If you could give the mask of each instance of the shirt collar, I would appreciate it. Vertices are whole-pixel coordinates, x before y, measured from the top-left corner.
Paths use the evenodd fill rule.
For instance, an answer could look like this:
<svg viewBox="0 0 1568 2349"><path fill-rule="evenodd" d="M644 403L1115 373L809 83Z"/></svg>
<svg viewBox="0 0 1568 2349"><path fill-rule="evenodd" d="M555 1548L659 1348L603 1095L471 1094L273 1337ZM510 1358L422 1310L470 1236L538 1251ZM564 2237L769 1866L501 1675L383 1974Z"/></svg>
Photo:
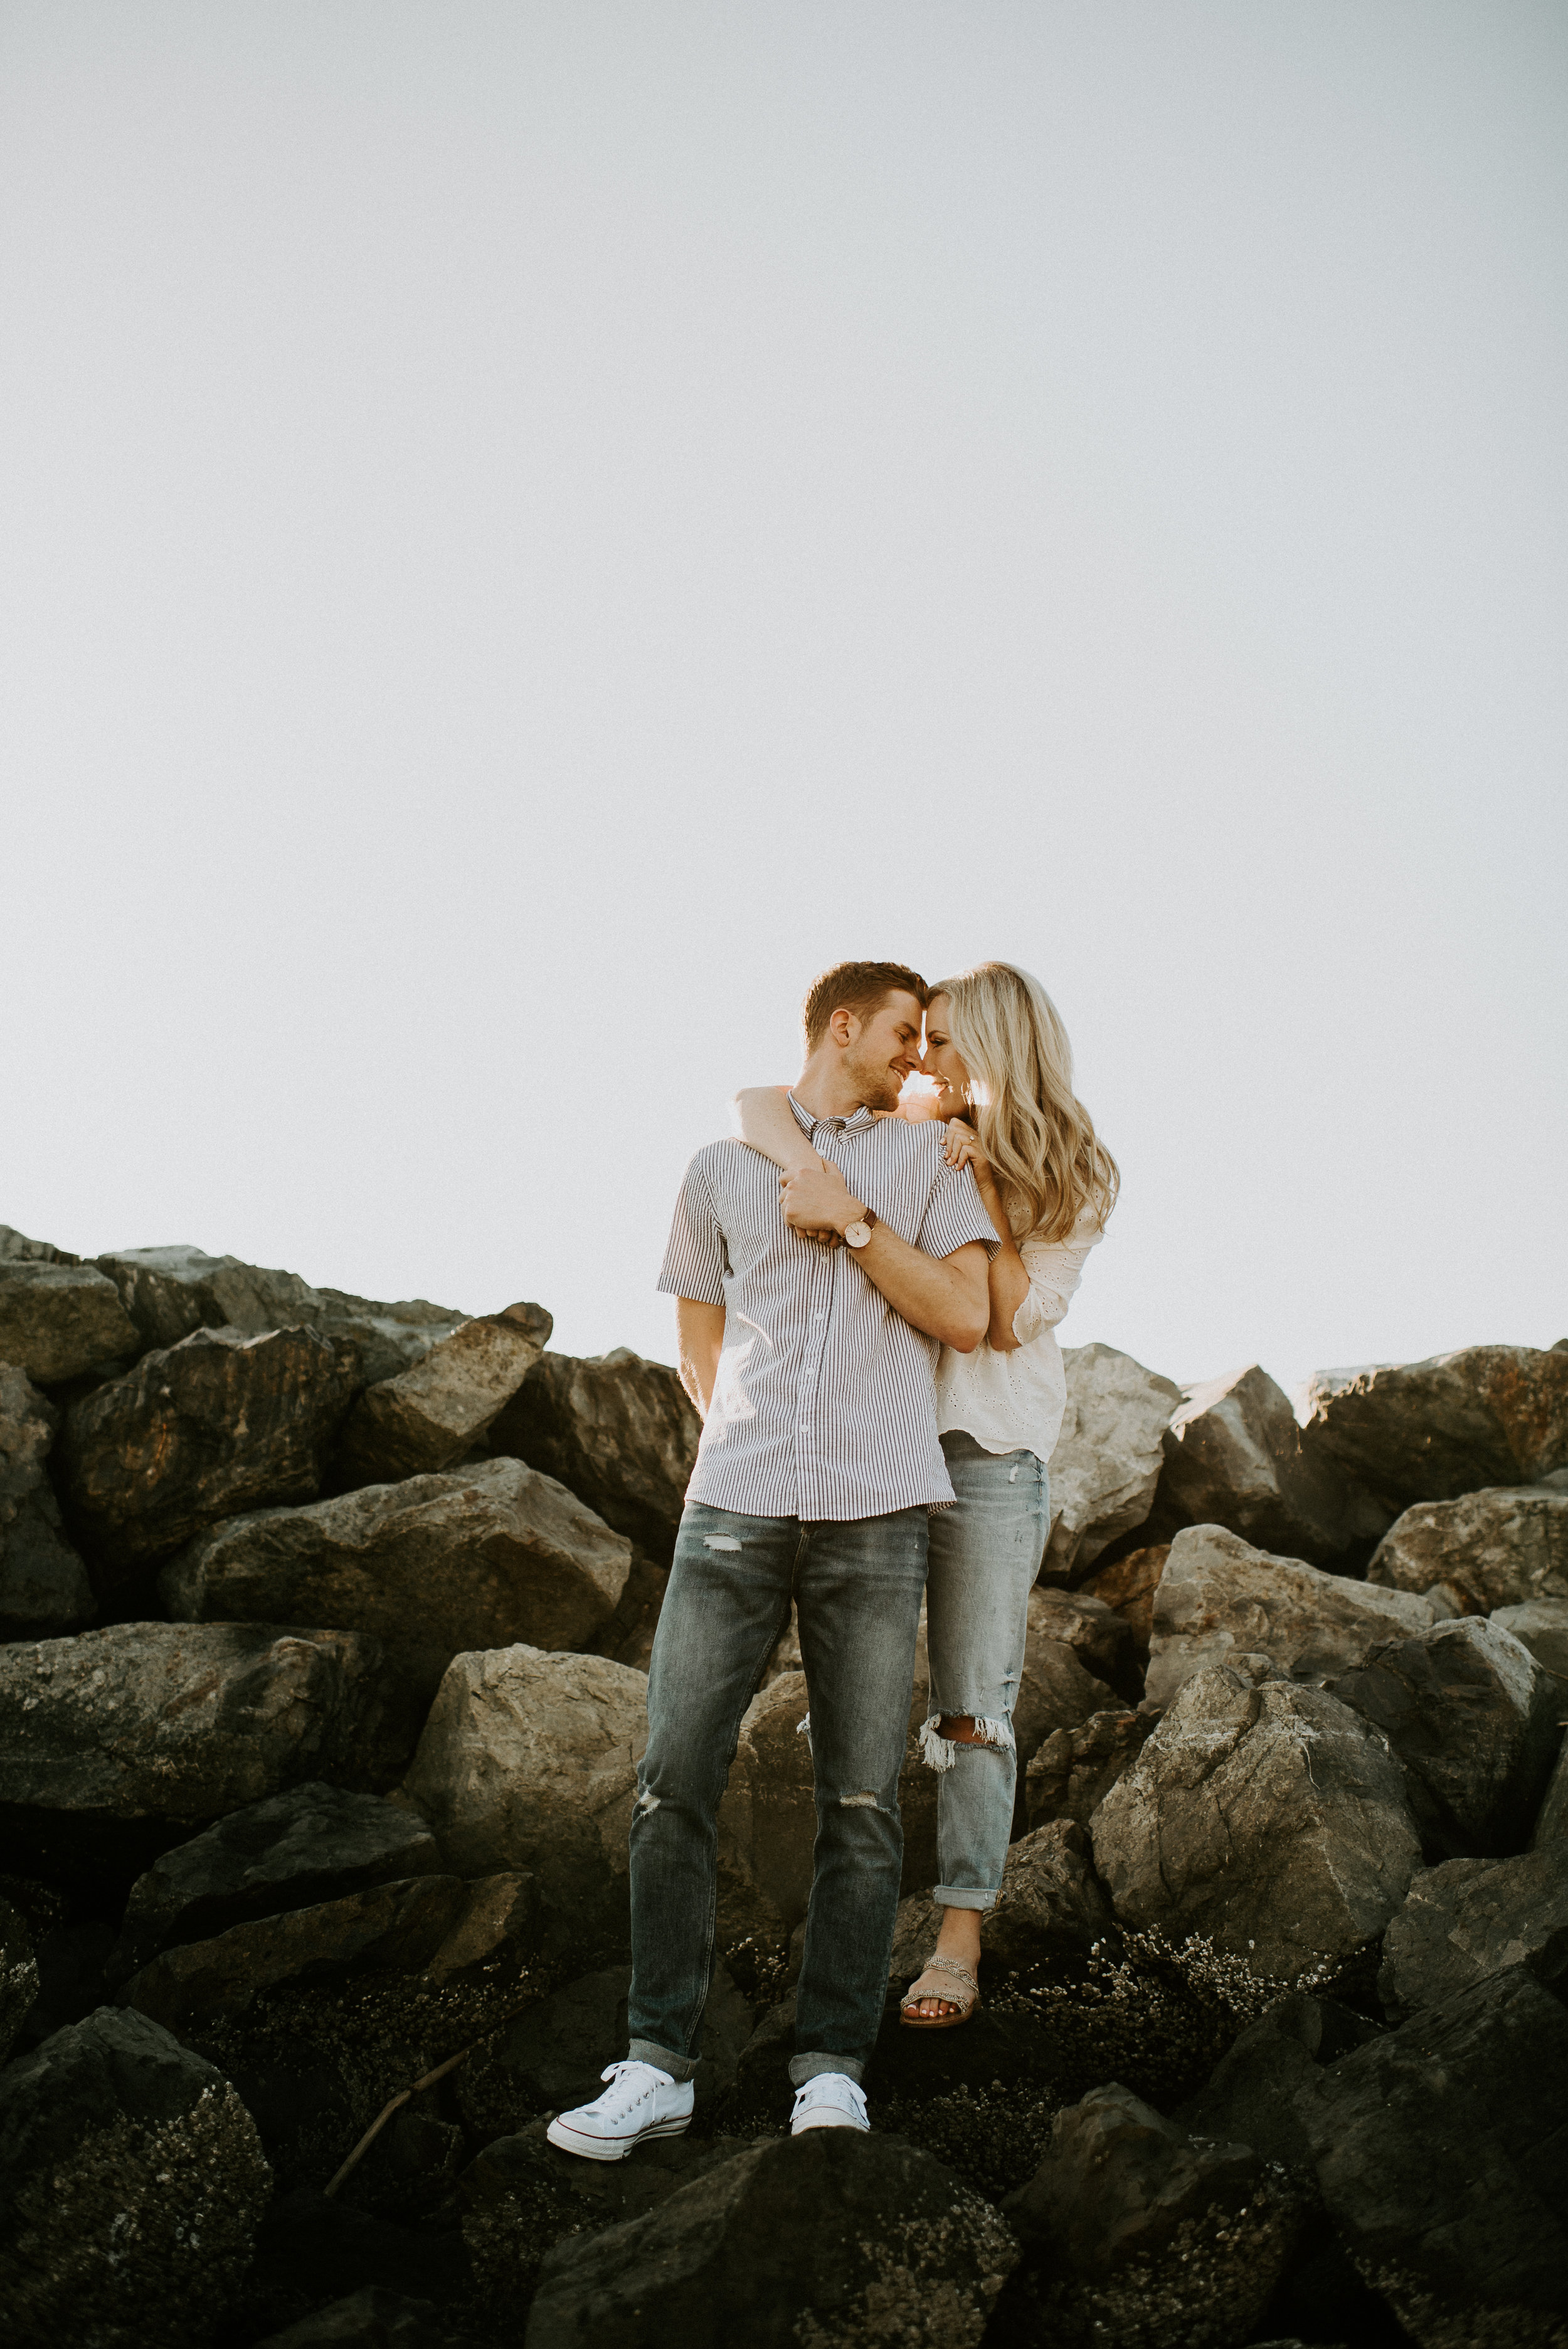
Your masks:
<svg viewBox="0 0 1568 2349"><path fill-rule="evenodd" d="M816 1119L803 1107L791 1092L788 1096L789 1104L800 1129L809 1134L818 1123L835 1131L861 1131L875 1123L874 1113L862 1103L849 1119L830 1118Z"/></svg>

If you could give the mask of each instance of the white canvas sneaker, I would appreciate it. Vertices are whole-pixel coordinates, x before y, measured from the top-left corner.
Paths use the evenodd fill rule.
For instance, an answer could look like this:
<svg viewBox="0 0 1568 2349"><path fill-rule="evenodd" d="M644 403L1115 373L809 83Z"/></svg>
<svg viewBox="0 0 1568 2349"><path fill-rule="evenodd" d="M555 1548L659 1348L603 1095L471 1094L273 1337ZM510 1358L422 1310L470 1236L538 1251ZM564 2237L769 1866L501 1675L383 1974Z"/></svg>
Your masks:
<svg viewBox="0 0 1568 2349"><path fill-rule="evenodd" d="M791 2120L791 2136L820 2127L847 2127L869 2131L866 2098L860 2085L846 2074L829 2072L816 2075L797 2091Z"/></svg>
<svg viewBox="0 0 1568 2349"><path fill-rule="evenodd" d="M645 2140L684 2134L691 2122L694 2102L693 2083L676 2083L665 2071L641 2061L628 2060L611 2064L600 2076L612 2085L595 2101L560 2115L548 2126L547 2139L560 2149L593 2161L622 2160Z"/></svg>

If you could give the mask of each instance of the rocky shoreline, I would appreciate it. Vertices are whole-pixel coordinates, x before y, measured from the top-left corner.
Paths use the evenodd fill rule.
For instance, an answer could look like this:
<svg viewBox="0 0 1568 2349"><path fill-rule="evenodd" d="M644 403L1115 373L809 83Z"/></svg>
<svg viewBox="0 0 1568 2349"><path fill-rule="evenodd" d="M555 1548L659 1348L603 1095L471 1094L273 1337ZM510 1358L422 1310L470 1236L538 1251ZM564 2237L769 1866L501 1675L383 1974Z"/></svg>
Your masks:
<svg viewBox="0 0 1568 2349"><path fill-rule="evenodd" d="M901 2033L895 1994L931 1946L936 1786L919 1759L922 1655L903 1785L908 1857L868 2137L780 2134L814 1821L799 1648L786 1636L747 1715L720 1818L718 1959L694 2128L610 2168L570 2162L544 2141L550 2115L592 2092L623 2027L628 1971L625 1838L652 1640L698 1425L672 1371L624 1350L585 1361L549 1352L550 1315L528 1303L484 1315L363 1299L185 1247L83 1259L0 1226L0 2312L8 2339L107 2349L717 2344L1229 2349L1253 2343L1568 2349L1568 1349L1485 1348L1314 1380L1300 1414L1260 1368L1187 1391L1104 1345L1068 1350L1069 1409L1051 1470L1053 1525L1016 1710L1020 1792L1004 1896L987 1920L985 2010L958 2033Z"/></svg>

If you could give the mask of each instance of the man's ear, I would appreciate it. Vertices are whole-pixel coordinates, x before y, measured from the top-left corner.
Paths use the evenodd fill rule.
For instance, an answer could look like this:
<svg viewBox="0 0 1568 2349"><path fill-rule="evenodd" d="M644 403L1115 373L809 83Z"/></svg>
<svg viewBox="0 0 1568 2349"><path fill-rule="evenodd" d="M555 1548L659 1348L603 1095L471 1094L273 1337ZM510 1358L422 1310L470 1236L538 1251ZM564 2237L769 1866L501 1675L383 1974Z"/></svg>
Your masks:
<svg viewBox="0 0 1568 2349"><path fill-rule="evenodd" d="M861 1023L852 1011L841 1005L830 1014L828 1024L829 1033L839 1045L846 1047L852 1043L859 1031Z"/></svg>

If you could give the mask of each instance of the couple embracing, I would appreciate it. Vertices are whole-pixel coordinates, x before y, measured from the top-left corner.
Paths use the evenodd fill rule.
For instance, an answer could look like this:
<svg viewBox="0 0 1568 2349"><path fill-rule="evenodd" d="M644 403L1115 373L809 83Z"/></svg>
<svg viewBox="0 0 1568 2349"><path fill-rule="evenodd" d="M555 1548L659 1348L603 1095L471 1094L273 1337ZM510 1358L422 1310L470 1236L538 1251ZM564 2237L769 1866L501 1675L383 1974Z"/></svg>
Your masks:
<svg viewBox="0 0 1568 2349"><path fill-rule="evenodd" d="M550 2141L580 2157L608 2161L687 2127L714 1954L717 1810L745 1713L794 1604L809 1692L818 1827L797 2008L793 2129L869 2127L863 2080L882 2013L903 1851L898 1798L923 1595L927 1599L931 1703L922 1749L938 1773L938 1942L900 2011L911 2028L953 2027L977 2003L981 1917L997 1898L1013 1821L1016 1763L1011 1717L1022 1668L1028 1599L1049 1530L1047 1468L1065 1405L1064 1366L1053 1334L1117 1195L1118 1171L1072 1090L1070 1047L1038 981L1007 963L985 963L934 988L896 963L841 963L815 982L804 1003L805 1063L793 1090L761 1088L738 1096L740 1137L703 1148L687 1167L659 1287L676 1297L682 1376L705 1422L650 1664L647 1745L630 1834L633 1954L628 2058L610 2064L604 2095L550 2124ZM924 1113L900 1112L900 1091L916 1071L940 1088Z"/></svg>

